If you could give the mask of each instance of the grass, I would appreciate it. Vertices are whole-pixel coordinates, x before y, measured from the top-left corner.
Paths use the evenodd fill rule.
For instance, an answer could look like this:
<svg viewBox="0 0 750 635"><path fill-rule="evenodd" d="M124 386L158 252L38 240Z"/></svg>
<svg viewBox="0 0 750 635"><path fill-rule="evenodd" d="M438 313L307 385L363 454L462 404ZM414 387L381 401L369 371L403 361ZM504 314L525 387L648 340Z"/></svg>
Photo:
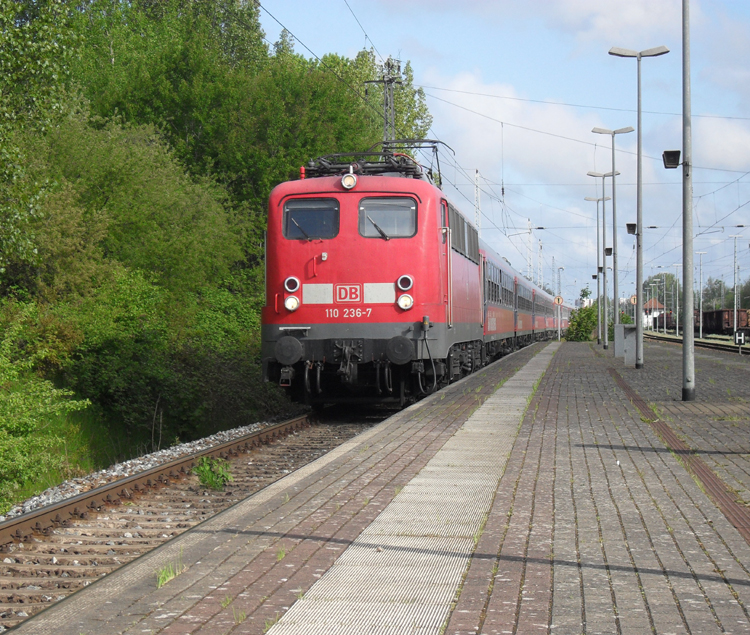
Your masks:
<svg viewBox="0 0 750 635"><path fill-rule="evenodd" d="M228 482L233 481L227 461L223 459L209 456L205 456L198 459L197 463L193 468L193 472L197 475L202 486L219 491L223 489Z"/></svg>
<svg viewBox="0 0 750 635"><path fill-rule="evenodd" d="M233 614L234 624L238 625L245 621L246 617L246 613L242 610L238 610L233 606Z"/></svg>
<svg viewBox="0 0 750 635"><path fill-rule="evenodd" d="M58 467L46 470L39 476L25 481L0 500L0 512L32 496L36 495L69 479L86 475L127 459L141 455L148 451L143 440L134 435L129 438L123 431L122 427L115 422L105 420L95 407L91 406L85 410L70 413L66 416L53 416L37 434L40 440L44 438L59 439L59 443L52 442L49 450L55 454L54 464Z"/></svg>
<svg viewBox="0 0 750 635"><path fill-rule="evenodd" d="M233 600L230 596L225 596L225 597L221 602L221 604L222 608L226 608L231 604Z"/></svg>
<svg viewBox="0 0 750 635"><path fill-rule="evenodd" d="M284 547L280 547L276 555L276 561L279 562L285 557L286 553L287 553L285 548Z"/></svg>
<svg viewBox="0 0 750 635"><path fill-rule="evenodd" d="M180 553L177 563L170 562L156 572L157 584L157 589L161 588L170 581L188 569L182 560L182 549L180 549Z"/></svg>

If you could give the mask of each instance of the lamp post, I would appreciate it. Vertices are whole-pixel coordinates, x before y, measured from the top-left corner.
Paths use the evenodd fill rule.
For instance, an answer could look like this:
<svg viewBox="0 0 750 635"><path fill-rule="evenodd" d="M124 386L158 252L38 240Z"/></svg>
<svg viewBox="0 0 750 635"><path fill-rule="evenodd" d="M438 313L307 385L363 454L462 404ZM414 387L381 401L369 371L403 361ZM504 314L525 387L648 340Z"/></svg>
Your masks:
<svg viewBox="0 0 750 635"><path fill-rule="evenodd" d="M708 252L704 252L694 252L699 255L699 285L700 283L699 292L699 313L700 311L699 320L699 338L703 339L703 333L702 329L703 325L703 289L702 266L702 255L704 255Z"/></svg>
<svg viewBox="0 0 750 635"><path fill-rule="evenodd" d="M679 283L677 283L676 288L675 298L676 298L675 302L676 336L679 337ZM689 322L686 315L683 327L683 346L685 345L684 340L685 334L687 330L686 327ZM677 269L683 265L680 263L676 263L672 265L676 268L675 279L678 279L677 273ZM687 291L684 287L683 292L684 296L686 305L687 307Z"/></svg>
<svg viewBox="0 0 750 635"><path fill-rule="evenodd" d="M617 250L617 227L616 204L616 196L615 177L617 173L615 171L615 135L633 132L634 128L628 125L628 127L612 130L595 127L591 131L598 134L607 134L611 135L612 161L612 204L613 224L612 228L613 240L613 264L614 294L617 304L617 309L614 316L614 324L620 324L619 311L619 294Z"/></svg>
<svg viewBox="0 0 750 635"><path fill-rule="evenodd" d="M561 273L565 268L561 266L557 268L557 295L560 296L561 294ZM561 339L561 309L560 305L557 305L558 313L558 317L557 321L558 327L558 343Z"/></svg>
<svg viewBox="0 0 750 635"><path fill-rule="evenodd" d="M589 176L602 178L602 247L603 287L604 291L603 304L604 302L603 311L604 316L603 335L604 342L603 346L604 350L608 350L608 333L607 304L608 300L607 295L607 276L606 272L607 268L606 259L607 254L606 239L606 218L605 201L609 199L605 195L605 177L611 176L614 178L615 172L602 173L590 171L586 174Z"/></svg>
<svg viewBox="0 0 750 635"><path fill-rule="evenodd" d="M601 252L599 226L599 202L602 201L610 200L609 197L603 197L599 198L593 197L585 197L585 201L595 201L597 205L597 272L596 276L592 276L597 279L597 339L598 337L597 345L601 344L602 335L601 322L601 302L600 279L601 267L600 260Z"/></svg>
<svg viewBox="0 0 750 635"><path fill-rule="evenodd" d="M669 49L664 45L639 52L618 47L614 47L609 50L609 54L620 57L632 57L637 59L637 223L636 238L637 248L636 285L637 305L642 307L643 291L642 218L642 128L641 121L642 117L641 100L641 58L646 57L654 57L668 53ZM636 362L634 366L638 369L643 368L643 327L642 320L640 316L636 323Z"/></svg>
<svg viewBox="0 0 750 635"><path fill-rule="evenodd" d="M738 293L737 284L738 279L737 272L737 238L741 238L741 235L732 235L728 237L734 238L734 249L733 272L733 334L736 334L738 322L737 318L737 314L739 306L737 300Z"/></svg>
<svg viewBox="0 0 750 635"><path fill-rule="evenodd" d="M665 336L667 332L666 323L666 309L667 305L666 294L666 281L665 272L662 272L663 300L664 298L663 307L663 331ZM657 268L665 268L665 266L661 265L657 265ZM658 331L658 320L657 322L657 333Z"/></svg>

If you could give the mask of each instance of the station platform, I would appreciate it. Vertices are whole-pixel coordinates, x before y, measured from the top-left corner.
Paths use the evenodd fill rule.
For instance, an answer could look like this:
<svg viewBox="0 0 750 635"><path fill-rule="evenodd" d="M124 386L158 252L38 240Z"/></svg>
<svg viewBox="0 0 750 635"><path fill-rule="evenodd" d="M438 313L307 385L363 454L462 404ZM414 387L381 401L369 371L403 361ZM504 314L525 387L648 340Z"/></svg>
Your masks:
<svg viewBox="0 0 750 635"><path fill-rule="evenodd" d="M696 352L696 402L681 403L681 347L646 343L643 370L627 369L607 351L586 343L548 343L526 348L402 411L330 453L21 624L14 632L86 635L222 633L319 634L674 633L750 633L750 358L718 352ZM185 571L157 590L156 572L169 563Z"/></svg>

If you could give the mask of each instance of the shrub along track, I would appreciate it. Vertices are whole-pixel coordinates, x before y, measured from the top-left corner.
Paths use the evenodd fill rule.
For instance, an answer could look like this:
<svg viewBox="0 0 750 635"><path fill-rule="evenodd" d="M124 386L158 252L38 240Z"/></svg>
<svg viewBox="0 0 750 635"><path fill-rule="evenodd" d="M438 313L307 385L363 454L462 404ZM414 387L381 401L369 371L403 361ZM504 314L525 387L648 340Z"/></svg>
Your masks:
<svg viewBox="0 0 750 635"><path fill-rule="evenodd" d="M388 416L388 411L371 411L355 416L331 409L313 424L307 417L299 417L192 455L162 465L0 524L0 633L50 605L154 548L324 454ZM225 458L229 463L233 480L220 492L201 486L192 469L201 456Z"/></svg>

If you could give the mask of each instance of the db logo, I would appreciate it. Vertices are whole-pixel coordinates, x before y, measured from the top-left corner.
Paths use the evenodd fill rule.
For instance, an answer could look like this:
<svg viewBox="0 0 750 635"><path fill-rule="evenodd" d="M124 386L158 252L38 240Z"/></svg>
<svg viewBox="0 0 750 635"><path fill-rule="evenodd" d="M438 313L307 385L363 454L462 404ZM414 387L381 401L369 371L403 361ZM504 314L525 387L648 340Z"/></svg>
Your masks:
<svg viewBox="0 0 750 635"><path fill-rule="evenodd" d="M341 285L336 285L335 292L336 302L341 303L358 303L362 301L362 284L343 284Z"/></svg>

